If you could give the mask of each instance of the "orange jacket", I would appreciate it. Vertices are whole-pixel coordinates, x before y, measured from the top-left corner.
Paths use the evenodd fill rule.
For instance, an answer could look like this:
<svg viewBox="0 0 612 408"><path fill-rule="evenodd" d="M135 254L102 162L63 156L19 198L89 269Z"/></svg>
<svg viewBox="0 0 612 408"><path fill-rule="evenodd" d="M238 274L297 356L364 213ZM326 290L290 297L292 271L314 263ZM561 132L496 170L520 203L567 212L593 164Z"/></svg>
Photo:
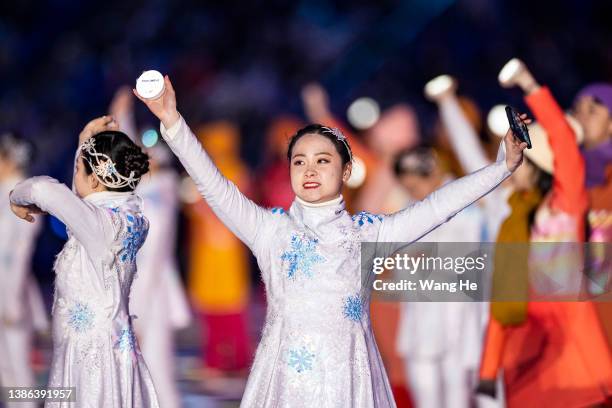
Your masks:
<svg viewBox="0 0 612 408"><path fill-rule="evenodd" d="M528 304L527 321L519 327L504 327L494 319L490 319L485 342L480 374L481 379L494 379L500 367L505 368L507 403L508 407L580 407L604 401L612 390L612 358L601 329L601 325L592 303L588 302L574 303L532 302ZM554 156L554 176L553 187L548 204L553 212L558 211L572 216L576 221L576 235L579 241L584 240L584 220L588 204L585 186L585 167L572 130L566 120L562 111L547 88L541 88L526 98L526 102L547 133Z"/></svg>

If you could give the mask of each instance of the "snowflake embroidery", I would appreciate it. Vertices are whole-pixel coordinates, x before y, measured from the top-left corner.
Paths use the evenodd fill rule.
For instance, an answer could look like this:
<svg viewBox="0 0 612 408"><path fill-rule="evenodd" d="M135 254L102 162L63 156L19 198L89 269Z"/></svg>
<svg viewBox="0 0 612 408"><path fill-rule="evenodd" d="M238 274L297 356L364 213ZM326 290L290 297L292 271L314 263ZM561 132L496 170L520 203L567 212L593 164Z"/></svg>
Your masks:
<svg viewBox="0 0 612 408"><path fill-rule="evenodd" d="M363 309L362 301L359 295L354 295L346 298L343 306L344 312L344 316L350 320L357 322L361 320Z"/></svg>
<svg viewBox="0 0 612 408"><path fill-rule="evenodd" d="M347 226L343 225L338 228L338 230L343 238L339 243L339 247L347 251L350 255L356 254L359 248L359 243L361 240L360 232L351 226Z"/></svg>
<svg viewBox="0 0 612 408"><path fill-rule="evenodd" d="M136 362L140 353L138 349L137 340L131 324L131 317L127 316L122 316L117 318L117 320L121 325L119 330L113 334L114 349L116 349L126 357L130 358L132 362Z"/></svg>
<svg viewBox="0 0 612 408"><path fill-rule="evenodd" d="M273 214L277 214L281 215L286 213L286 211L281 207L273 207L275 208L271 208L272 215Z"/></svg>
<svg viewBox="0 0 612 408"><path fill-rule="evenodd" d="M121 262L134 262L138 250L143 243L146 237L146 231L144 227L143 217L128 214L126 218L128 222L127 235L123 241L123 253L121 257Z"/></svg>
<svg viewBox="0 0 612 408"><path fill-rule="evenodd" d="M310 238L302 234L303 235L293 235L291 239L291 250L283 253L281 257L281 260L289 262L289 266L287 274L287 278L295 278L299 272L308 277L312 277L313 273L312 269L314 265L325 261L325 258L317 252L318 240L316 239Z"/></svg>
<svg viewBox="0 0 612 408"><path fill-rule="evenodd" d="M356 221L359 226L360 227L366 224L366 223L373 224L375 219L382 221L383 217L383 216L370 213L369 213L365 211L362 211L357 214L351 217L354 223Z"/></svg>
<svg viewBox="0 0 612 408"><path fill-rule="evenodd" d="M136 347L136 338L131 327L128 326L120 330L116 343L115 341L115 348L122 351L126 351L133 352Z"/></svg>
<svg viewBox="0 0 612 408"><path fill-rule="evenodd" d="M76 331L80 333L86 331L92 327L93 323L94 314L89 307L89 306L83 303L77 302L73 307L68 310L68 324Z"/></svg>
<svg viewBox="0 0 612 408"><path fill-rule="evenodd" d="M308 370L312 370L312 366L315 355L309 351L306 347L302 347L298 349L293 349L289 351L288 365L293 368L299 373Z"/></svg>

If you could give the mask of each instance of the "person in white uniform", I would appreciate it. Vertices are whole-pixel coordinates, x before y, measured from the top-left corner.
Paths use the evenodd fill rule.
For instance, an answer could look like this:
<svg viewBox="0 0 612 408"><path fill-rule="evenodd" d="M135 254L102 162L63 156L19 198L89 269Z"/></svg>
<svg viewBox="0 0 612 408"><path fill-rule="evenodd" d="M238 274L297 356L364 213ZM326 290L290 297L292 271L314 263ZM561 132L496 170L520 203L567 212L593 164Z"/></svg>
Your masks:
<svg viewBox="0 0 612 408"><path fill-rule="evenodd" d="M470 122L460 103L459 99L456 93L457 83L455 79L449 76L443 75L433 79L425 86L425 96L437 105L439 110L440 120L445 130L454 153L465 173L472 173L492 163L489 159L476 131ZM511 180L508 181L478 202L486 217L487 227L486 242L496 242L499 229L502 223L510 213L510 208L507 202L513 190Z"/></svg>
<svg viewBox="0 0 612 408"><path fill-rule="evenodd" d="M177 408L181 406L179 393L176 381L176 370L174 332L189 325L191 318L187 299L180 281L176 257L176 237L178 221L178 195L179 181L178 176L171 166L171 153L165 145L159 142L154 146L146 150L150 158L150 171L140 182L136 191L143 200L143 211L150 224L147 238L136 258L138 275L133 284L130 299L130 310L136 317L134 321L135 332L139 340L143 356L152 376L161 406L165 408ZM123 87L118 90L110 108L111 113L122 131L135 142L137 133L133 110L133 96L129 87Z"/></svg>
<svg viewBox="0 0 612 408"><path fill-rule="evenodd" d="M161 407L176 408L181 405L176 380L176 374L174 331L188 326L191 317L186 297L180 281L175 255L176 230L178 223L178 176L172 169L158 166L164 155L161 145L149 150L151 161L151 174L143 178L137 189L137 193L142 197L145 217L149 220L150 227L147 239L137 257L138 277L134 282L130 302L130 309L137 317L134 321L134 326L141 345L142 352L153 379Z"/></svg>
<svg viewBox="0 0 612 408"><path fill-rule="evenodd" d="M386 216L363 213L352 216L346 211L341 189L351 173L351 150L340 130L318 125L309 125L296 133L289 144L290 174L296 198L289 211L259 207L246 197L218 171L177 110L175 93L166 75L164 93L156 99L144 99L134 92L161 121L161 133L195 182L200 192L217 215L253 252L257 259L265 286L268 304L265 324L241 405L245 407L305 407L322 406L395 407L390 387L373 335L369 316L370 286L361 284L360 242L412 242L423 236L496 187L519 166L524 147L509 131L496 163L441 188L424 200L396 213Z"/></svg>
<svg viewBox="0 0 612 408"><path fill-rule="evenodd" d="M16 184L24 179L27 167L32 158L33 147L28 141L9 133L0 136L0 195L4 204L0 209L0 282L0 356L0 386L25 387L32 387L36 384L30 361L30 355L34 331L42 332L48 330L48 319L40 291L30 270L32 254L41 223L29 224L22 222L11 213L8 201L9 194ZM35 402L8 403L8 408L17 407L29 408L35 406Z"/></svg>
<svg viewBox="0 0 612 408"><path fill-rule="evenodd" d="M10 195L11 208L17 216L31 222L34 214L44 212L54 215L68 227L69 239L55 261L56 284L53 311L53 355L48 387L75 387L76 402L46 402L47 407L127 407L138 408L159 407L153 382L142 357L133 331L128 303L130 288L136 272L136 256L147 235L148 223L141 210L141 199L133 193L140 179L148 170L148 157L124 134L115 130L117 126L109 115L89 122L79 136L79 146L76 156L72 191L65 185L47 176L32 177L18 184Z"/></svg>
<svg viewBox="0 0 612 408"><path fill-rule="evenodd" d="M397 343L398 352L404 357L406 375L409 380L411 393L417 408L471 407L473 403L486 319L488 304L468 300L463 302L402 302ZM451 176L442 172L440 164L433 149L428 147L419 147L401 152L396 161L395 172L400 182L414 199L421 200L443 185L452 181ZM464 210L447 223L425 235L419 242L446 243L441 250L444 256L465 256L478 249L486 234L487 223L481 208L475 203ZM484 277L480 276L480 284L485 284ZM460 245L452 243L474 243Z"/></svg>
<svg viewBox="0 0 612 408"><path fill-rule="evenodd" d="M456 79L447 75L441 75L429 81L425 87L425 96L438 106L441 122L445 129L451 146L465 172L470 173L488 165L492 162L488 157L476 131L462 108L458 97L456 93L458 84ZM482 241L493 242L497 240L499 229L502 223L510 214L510 208L508 200L514 189L513 180L517 178L517 173L498 188L483 198L477 203L484 213L487 229L486 237L482 238ZM500 408L504 406L504 394L503 383L501 375L496 384L498 396L494 398L482 395L476 395L476 405L481 408ZM486 327L489 309L482 310L483 323Z"/></svg>

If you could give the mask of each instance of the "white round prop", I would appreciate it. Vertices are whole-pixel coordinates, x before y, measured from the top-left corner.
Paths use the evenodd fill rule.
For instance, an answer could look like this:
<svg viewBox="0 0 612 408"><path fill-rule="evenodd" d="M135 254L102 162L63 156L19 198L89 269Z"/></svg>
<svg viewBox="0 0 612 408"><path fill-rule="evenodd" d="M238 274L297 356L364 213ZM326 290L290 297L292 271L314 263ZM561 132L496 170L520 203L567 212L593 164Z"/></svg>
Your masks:
<svg viewBox="0 0 612 408"><path fill-rule="evenodd" d="M136 89L138 93L142 98L147 99L156 99L161 96L164 90L164 80L163 75L159 72L155 70L150 70L148 71L144 71L137 80L136 85Z"/></svg>
<svg viewBox="0 0 612 408"><path fill-rule="evenodd" d="M441 75L431 80L425 85L424 90L425 96L430 100L434 101L441 95L449 91L453 87L455 86L455 81L452 76L446 75Z"/></svg>
<svg viewBox="0 0 612 408"><path fill-rule="evenodd" d="M513 58L504 65L500 72L498 76L498 82L503 86L508 86L509 82L524 65L522 61L517 58Z"/></svg>
<svg viewBox="0 0 612 408"><path fill-rule="evenodd" d="M363 130L370 128L379 120L380 114L380 109L378 104L373 98L363 97L355 100L348 108L347 115L349 121L356 129Z"/></svg>

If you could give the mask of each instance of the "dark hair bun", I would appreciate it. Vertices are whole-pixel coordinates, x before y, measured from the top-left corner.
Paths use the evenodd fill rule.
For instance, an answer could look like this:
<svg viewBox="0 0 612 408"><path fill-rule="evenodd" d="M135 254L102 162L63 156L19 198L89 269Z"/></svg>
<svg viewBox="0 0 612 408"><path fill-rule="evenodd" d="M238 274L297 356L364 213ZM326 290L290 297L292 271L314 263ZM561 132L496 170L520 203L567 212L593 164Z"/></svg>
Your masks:
<svg viewBox="0 0 612 408"><path fill-rule="evenodd" d="M110 157L113 162L118 173L125 177L129 177L133 171L135 178L140 178L149 171L149 156L124 133L117 131L103 131L93 136L95 144L95 149L97 153L101 153ZM125 186L120 188L106 188L110 191L114 191L125 192L134 190L129 186ZM84 161L86 174L91 174L92 170L87 161ZM85 151L84 153L85 159L89 156Z"/></svg>
<svg viewBox="0 0 612 408"><path fill-rule="evenodd" d="M149 159L148 155L141 150L138 146L132 147L125 147L123 155L123 166L117 164L118 170L122 175L129 176L133 170L135 177L140 178L149 171ZM119 167L123 167L123 171Z"/></svg>

